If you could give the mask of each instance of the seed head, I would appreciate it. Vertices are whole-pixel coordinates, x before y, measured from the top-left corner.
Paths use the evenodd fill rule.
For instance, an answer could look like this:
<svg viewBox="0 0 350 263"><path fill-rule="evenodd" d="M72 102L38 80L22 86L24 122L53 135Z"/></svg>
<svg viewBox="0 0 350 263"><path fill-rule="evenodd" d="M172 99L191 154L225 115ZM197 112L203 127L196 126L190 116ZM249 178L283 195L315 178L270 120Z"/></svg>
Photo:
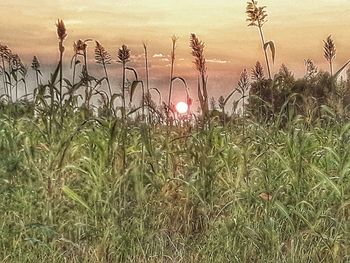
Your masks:
<svg viewBox="0 0 350 263"><path fill-rule="evenodd" d="M331 35L327 37L327 38L324 42L324 57L328 60L326 61L330 62L335 58L336 54L336 50L334 42L331 36Z"/></svg>
<svg viewBox="0 0 350 263"><path fill-rule="evenodd" d="M63 42L67 35L65 25L63 21L63 20L58 19L57 23L56 24L57 30L57 34L60 41Z"/></svg>
<svg viewBox="0 0 350 263"><path fill-rule="evenodd" d="M316 65L315 64L312 59L307 59L306 61L305 59L306 73L306 77L309 79L313 77L317 74L318 69Z"/></svg>
<svg viewBox="0 0 350 263"><path fill-rule="evenodd" d="M96 40L95 53L95 59L96 63L101 64L110 64L111 62L111 57L110 55L101 44L97 41Z"/></svg>
<svg viewBox="0 0 350 263"><path fill-rule="evenodd" d="M74 42L73 46L75 54L77 54L81 52L81 51L84 52L86 51L87 46L86 42L80 39L78 41Z"/></svg>
<svg viewBox="0 0 350 263"><path fill-rule="evenodd" d="M0 43L0 57L1 57L6 60L10 60L12 53L10 49L5 45L1 45Z"/></svg>
<svg viewBox="0 0 350 263"><path fill-rule="evenodd" d="M225 98L221 95L218 100L219 107L222 111L224 109L225 105Z"/></svg>
<svg viewBox="0 0 350 263"><path fill-rule="evenodd" d="M38 71L40 68L40 64L36 56L34 56L32 62L31 68L36 71Z"/></svg>
<svg viewBox="0 0 350 263"><path fill-rule="evenodd" d="M175 55L176 43L178 39L178 36L177 38L174 34L172 37L172 46L173 48L171 54L172 61L175 61Z"/></svg>
<svg viewBox="0 0 350 263"><path fill-rule="evenodd" d="M195 59L194 63L196 67L197 70L202 74L204 74L206 71L206 61L204 55L204 51L205 45L203 41L199 40L199 38L195 35L197 34L192 33L190 39L190 46L192 49L192 54Z"/></svg>
<svg viewBox="0 0 350 263"><path fill-rule="evenodd" d="M262 27L267 21L266 19L267 15L266 10L265 11L266 6L259 7L257 1L251 0L251 2L247 2L246 13L248 17L246 18L247 22L249 22L248 26L253 26Z"/></svg>
<svg viewBox="0 0 350 263"><path fill-rule="evenodd" d="M127 46L123 44L121 48L118 51L118 58L119 62L125 63L129 61L130 57L130 51Z"/></svg>
<svg viewBox="0 0 350 263"><path fill-rule="evenodd" d="M260 62L258 61L257 61L255 66L252 70L252 79L258 81L260 81L264 79L264 75L263 68Z"/></svg>
<svg viewBox="0 0 350 263"><path fill-rule="evenodd" d="M246 69L243 69L245 70L241 73L240 78L238 82L238 86L240 91L246 91L249 87L249 79L248 74Z"/></svg>
<svg viewBox="0 0 350 263"><path fill-rule="evenodd" d="M11 55L11 64L12 68L14 71L19 70L20 70L25 67L24 66L18 54L15 54Z"/></svg>

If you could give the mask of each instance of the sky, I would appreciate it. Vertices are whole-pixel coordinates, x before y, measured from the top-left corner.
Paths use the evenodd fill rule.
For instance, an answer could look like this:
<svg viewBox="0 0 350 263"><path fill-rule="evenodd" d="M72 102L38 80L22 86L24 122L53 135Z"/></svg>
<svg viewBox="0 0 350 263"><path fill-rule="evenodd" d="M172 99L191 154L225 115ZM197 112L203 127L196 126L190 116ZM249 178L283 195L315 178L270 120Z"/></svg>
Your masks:
<svg viewBox="0 0 350 263"><path fill-rule="evenodd" d="M0 43L8 45L16 53L20 55L25 64L30 65L32 57L36 55L47 72L52 71L58 59L57 39L55 23L59 17L64 20L67 28L65 62L69 64L73 51L73 42L79 39L89 39L98 40L111 54L115 62L118 48L124 43L131 49L132 59L130 65L135 67L143 78L144 69L143 50L142 43L146 42L149 48L151 84L166 93L170 71L169 58L171 47L171 36L175 34L179 38L176 51L175 75L187 78L192 93L195 97L195 86L196 72L193 65L189 45L189 33L196 33L206 44L205 54L208 71L208 87L211 96L227 95L235 86L240 74L244 68L251 69L257 60L265 63L257 28L247 26L245 10L246 0L203 0L199 1L173 0L94 0L77 0L73 1L61 0L30 1L26 0L1 0L0 5ZM274 40L276 47L276 60L272 68L274 74L284 62L297 76L302 76L304 69L304 60L311 57L321 69L327 70L327 64L323 57L322 42L331 33L337 48L336 68L344 64L350 57L350 45L349 36L350 20L348 15L350 10L349 0L285 0L281 1L271 0L260 0L258 4L267 6L268 21L264 26L265 40ZM120 66L115 63L108 68L116 87L120 87ZM94 42L89 42L89 60L92 65ZM183 92L175 92L176 99L181 99ZM92 66L97 75L101 73L96 66Z"/></svg>

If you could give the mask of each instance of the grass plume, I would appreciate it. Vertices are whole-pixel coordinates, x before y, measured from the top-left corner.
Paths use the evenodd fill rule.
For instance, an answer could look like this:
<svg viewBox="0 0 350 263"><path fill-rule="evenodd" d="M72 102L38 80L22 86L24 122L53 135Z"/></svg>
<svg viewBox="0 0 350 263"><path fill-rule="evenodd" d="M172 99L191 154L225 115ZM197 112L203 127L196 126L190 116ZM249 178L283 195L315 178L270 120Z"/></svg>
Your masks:
<svg viewBox="0 0 350 263"><path fill-rule="evenodd" d="M60 94L59 94L61 110L62 110L63 102L63 54L65 50L63 43L67 36L66 28L64 23L63 20L58 19L57 23L56 24L57 30L57 34L59 41L59 90Z"/></svg>
<svg viewBox="0 0 350 263"><path fill-rule="evenodd" d="M270 79L272 78L269 59L268 58L267 50L269 47L272 53L273 60L274 60L275 54L275 49L274 42L271 41L267 42L265 40L263 29L264 24L267 22L267 17L266 6L258 6L258 2L254 0L249 1L251 2L247 2L246 12L247 16L247 22L249 22L248 26L252 26L257 27L259 31L262 44L266 63L268 72L268 75Z"/></svg>
<svg viewBox="0 0 350 263"><path fill-rule="evenodd" d="M333 74L333 62L336 56L336 50L334 42L331 36L332 35L328 36L326 40L324 40L324 56L328 63L329 63L330 73L332 76Z"/></svg>
<svg viewBox="0 0 350 263"><path fill-rule="evenodd" d="M126 45L124 43L120 49L119 47L118 54L118 62L122 64L122 104L123 102L122 109L122 116L123 120L125 120L126 114L126 94L125 90L126 86L126 64L129 62L130 58L130 51Z"/></svg>
<svg viewBox="0 0 350 263"><path fill-rule="evenodd" d="M174 34L171 39L172 43L171 53L170 74L169 89L168 104L167 102L168 112L168 119L170 116L170 112L172 109L171 100L173 85L174 72L175 58L176 43L178 39Z"/></svg>
<svg viewBox="0 0 350 263"><path fill-rule="evenodd" d="M4 45L0 45L1 69L5 94L0 95L0 197L1 219L0 257L5 262L263 262L350 262L349 230L350 206L349 180L350 176L350 69L347 70L347 79L336 79L350 62L345 63L333 76L317 68L311 59L306 61L306 76L297 79L284 63L275 76L265 76L263 67L258 61L251 71L251 78L245 68L229 96L219 96L217 111L215 98L211 99L211 110L208 106L207 73L204 42L194 34L190 35L190 47L198 83L198 98L203 114L174 114L174 125L168 125L167 111L171 101L172 82L178 81L182 83L187 95L187 104L191 105L189 87L185 79L174 74L176 38L172 38L172 63L170 83L169 97L163 101L161 90L149 85L148 47L143 45L145 64L140 60L146 71L146 94L143 79L129 63L134 56L125 44L119 48L116 60L122 67L122 83L121 92L104 91L104 82L108 77L106 66L115 62L99 42L95 42L95 62L103 66L105 76L100 78L88 74L87 40L76 41L74 45L74 66L82 64L82 76L77 84L64 78L66 93L59 95L58 83L62 84L62 74L63 42L67 35L63 22L58 21L57 28L61 59L55 70L46 78L39 79L41 67L37 56L32 59L31 66L36 75L35 102L20 98L12 102L12 89L26 87L27 68L19 58ZM251 26L262 27L266 21L265 9L252 0L248 13ZM107 112L109 95L111 101L122 97L121 114ZM139 85L142 90L141 107L135 108L132 99ZM84 94L71 95L85 85L85 102L78 101ZM334 42L327 50L327 57L334 59L335 49ZM61 107L62 95L74 97L64 105L64 115ZM265 52L275 50L271 43L262 40ZM99 104L88 106L96 94L103 101ZM149 111L149 122L144 122L145 104ZM159 99L156 104L151 97L151 92L156 92ZM56 121L60 113L65 122ZM229 105L231 101L232 110L225 110ZM125 105L129 95L129 107Z"/></svg>
<svg viewBox="0 0 350 263"><path fill-rule="evenodd" d="M112 59L111 56L101 44L97 41L95 41L95 51L94 49L95 57L95 62L102 65L104 70L105 76L107 83L110 97L110 101L112 98L113 93L112 92L110 83L107 70L107 65L110 64Z"/></svg>
<svg viewBox="0 0 350 263"><path fill-rule="evenodd" d="M205 46L204 42L199 39L196 35L197 34L192 33L190 37L190 46L192 50L192 55L194 58L194 62L195 67L198 72L198 87L197 91L198 93L198 97L200 104L203 116L204 121L208 119L209 113L208 95L207 86L206 63L206 61L204 55L204 50Z"/></svg>

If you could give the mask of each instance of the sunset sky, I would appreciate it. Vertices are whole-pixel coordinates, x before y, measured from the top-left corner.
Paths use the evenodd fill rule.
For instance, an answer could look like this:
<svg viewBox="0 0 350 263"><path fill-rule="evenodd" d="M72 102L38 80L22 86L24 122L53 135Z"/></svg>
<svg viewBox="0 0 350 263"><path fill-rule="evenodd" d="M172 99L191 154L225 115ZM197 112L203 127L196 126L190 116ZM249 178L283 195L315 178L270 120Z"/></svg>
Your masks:
<svg viewBox="0 0 350 263"><path fill-rule="evenodd" d="M133 55L132 65L136 67L142 77L143 71L142 42L147 41L149 48L152 84L165 91L169 73L168 58L171 45L171 36L174 34L179 37L177 52L176 74L188 78L195 96L194 79L195 74L189 47L189 34L194 31L206 44L206 54L209 79L209 87L212 95L225 94L233 88L241 71L245 68L252 68L257 60L264 62L257 28L247 27L245 9L247 1L237 0L203 0L199 1L173 0L104 0L46 1L1 0L0 5L0 43L8 45L12 50L20 55L25 64L30 64L33 55L37 55L47 71L52 69L57 59L57 40L55 23L59 17L64 20L67 28L68 36L65 43L66 49L65 59L68 64L72 55L72 43L79 39L93 38L100 41L116 60L117 49L124 43L130 47ZM342 66L350 56L350 46L349 35L350 21L349 17L350 7L348 0L285 0L281 1L271 0L261 0L258 4L267 6L268 22L264 27L266 39L274 41L277 49L277 58L272 72L277 71L281 64L285 63L298 77L304 72L304 59L312 58L322 70L327 68L322 54L322 40L332 33L337 49L336 67ZM109 68L118 83L119 65L115 64ZM93 61L93 41L89 45L91 64Z"/></svg>

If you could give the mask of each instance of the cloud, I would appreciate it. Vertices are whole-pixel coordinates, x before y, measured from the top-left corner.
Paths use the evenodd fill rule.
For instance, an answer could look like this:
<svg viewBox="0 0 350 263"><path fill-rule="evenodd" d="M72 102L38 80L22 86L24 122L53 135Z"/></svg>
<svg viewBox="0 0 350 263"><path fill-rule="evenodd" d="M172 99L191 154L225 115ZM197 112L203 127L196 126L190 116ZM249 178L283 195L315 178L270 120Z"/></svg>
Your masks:
<svg viewBox="0 0 350 263"><path fill-rule="evenodd" d="M143 55L141 54L134 54L130 56L133 60L137 60L143 58Z"/></svg>
<svg viewBox="0 0 350 263"><path fill-rule="evenodd" d="M214 58L215 59L207 59L206 61L209 63L225 64L232 62L230 61L228 61Z"/></svg>
<svg viewBox="0 0 350 263"><path fill-rule="evenodd" d="M153 58L165 58L166 56L160 53L159 54L155 54L154 53Z"/></svg>

